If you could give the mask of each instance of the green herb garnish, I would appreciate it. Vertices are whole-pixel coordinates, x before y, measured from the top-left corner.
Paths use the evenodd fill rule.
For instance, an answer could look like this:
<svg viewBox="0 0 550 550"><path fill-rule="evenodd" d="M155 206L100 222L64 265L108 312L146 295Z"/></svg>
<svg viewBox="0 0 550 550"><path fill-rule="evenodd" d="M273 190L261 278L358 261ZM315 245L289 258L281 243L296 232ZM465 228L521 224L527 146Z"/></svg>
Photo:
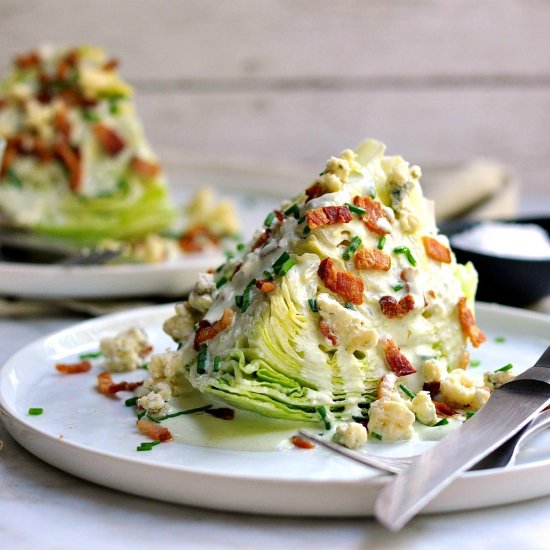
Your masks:
<svg viewBox="0 0 550 550"><path fill-rule="evenodd" d="M137 451L151 451L153 447L161 443L161 441L159 440L152 440L154 441L147 442L143 442L137 447L136 448Z"/></svg>
<svg viewBox="0 0 550 550"><path fill-rule="evenodd" d="M236 247L237 251L241 251L244 250L244 249L246 245L243 243L238 243Z"/></svg>
<svg viewBox="0 0 550 550"><path fill-rule="evenodd" d="M468 419L475 415L475 411L467 411L466 414L466 419Z"/></svg>
<svg viewBox="0 0 550 550"><path fill-rule="evenodd" d="M384 248L386 241L386 236L381 236L378 241L377 247L380 251L381 250Z"/></svg>
<svg viewBox="0 0 550 550"><path fill-rule="evenodd" d="M406 257L408 261L412 266L416 266L418 264L417 263L413 255L408 247L404 246L400 246L393 249L394 253L400 254L404 254Z"/></svg>
<svg viewBox="0 0 550 550"><path fill-rule="evenodd" d="M310 234L311 232L311 230L309 226L307 224L304 228L303 233L304 236Z"/></svg>
<svg viewBox="0 0 550 550"><path fill-rule="evenodd" d="M244 290L243 293L242 297L241 310L243 313L246 312L250 304L250 292L252 288L255 284L256 283L256 279L252 279L247 285Z"/></svg>
<svg viewBox="0 0 550 550"><path fill-rule="evenodd" d="M287 274L290 269L296 265L296 261L291 258L291 259L287 260L280 268L276 274L282 277L283 276Z"/></svg>
<svg viewBox="0 0 550 550"><path fill-rule="evenodd" d="M98 352L92 352L80 354L79 357L82 360L89 359L93 359L101 357L103 355L101 351L96 351Z"/></svg>
<svg viewBox="0 0 550 550"><path fill-rule="evenodd" d="M300 211L298 205L294 204L284 211L284 214L288 216L293 215L297 220L299 217Z"/></svg>
<svg viewBox="0 0 550 550"><path fill-rule="evenodd" d="M276 260L272 266L274 273L279 276L284 276L296 263L290 256L287 252L283 252L283 254Z"/></svg>
<svg viewBox="0 0 550 550"><path fill-rule="evenodd" d="M29 408L28 410L28 414L31 415L35 416L43 414L44 411L43 408Z"/></svg>
<svg viewBox="0 0 550 550"><path fill-rule="evenodd" d="M394 286L393 285L392 289L397 292L398 291L402 290L404 287L404 285L402 284L398 284Z"/></svg>
<svg viewBox="0 0 550 550"><path fill-rule="evenodd" d="M197 413L204 412L212 408L211 404L191 409L188 409L169 414L163 417L161 417L155 420L158 424L159 423L167 419L185 415L193 414Z"/></svg>
<svg viewBox="0 0 550 550"><path fill-rule="evenodd" d="M100 119L99 115L95 112L88 109L82 109L82 115L84 119L85 120L89 122L98 122Z"/></svg>
<svg viewBox="0 0 550 550"><path fill-rule="evenodd" d="M310 298L312 299L308 299L308 303L311 310L313 313L319 312L317 301L315 298Z"/></svg>
<svg viewBox="0 0 550 550"><path fill-rule="evenodd" d="M514 366L510 363L494 371L495 373L498 372L505 372L511 370L513 367Z"/></svg>
<svg viewBox="0 0 550 550"><path fill-rule="evenodd" d="M197 373L200 374L204 374L206 371L207 364L208 354L207 344L202 344L200 347L198 358L197 369Z"/></svg>
<svg viewBox="0 0 550 550"><path fill-rule="evenodd" d="M444 418L432 426L435 427L446 425L450 423L449 422L448 419Z"/></svg>
<svg viewBox="0 0 550 550"><path fill-rule="evenodd" d="M135 396L125 400L124 405L130 407L130 406L134 406L137 404L138 398L139 397Z"/></svg>
<svg viewBox="0 0 550 550"><path fill-rule="evenodd" d="M214 372L218 372L219 368L220 368L221 358L220 356L216 356L214 359L213 364L213 370Z"/></svg>
<svg viewBox="0 0 550 550"><path fill-rule="evenodd" d="M470 366L473 367L478 367L481 363L482 362L478 359L472 359L470 362Z"/></svg>
<svg viewBox="0 0 550 550"><path fill-rule="evenodd" d="M415 395L406 385L402 384L400 384L399 387L409 398L414 399Z"/></svg>
<svg viewBox="0 0 550 550"><path fill-rule="evenodd" d="M147 411L144 410L144 411L139 412L137 415L138 420L139 420L145 416L147 412Z"/></svg>
<svg viewBox="0 0 550 550"><path fill-rule="evenodd" d="M264 221L264 226L268 228L272 225L275 219L275 214L274 212L270 212L266 217Z"/></svg>
<svg viewBox="0 0 550 550"><path fill-rule="evenodd" d="M327 412L325 406L321 406L316 408L321 417L324 423L326 431L331 429L331 424L328 418Z"/></svg>
<svg viewBox="0 0 550 550"><path fill-rule="evenodd" d="M263 273L267 280L272 281L274 278L273 274L270 272L266 270L264 270Z"/></svg>
<svg viewBox="0 0 550 550"><path fill-rule="evenodd" d="M366 214L366 210L364 209L349 203L345 203L345 206L347 206L351 212L364 216Z"/></svg>
<svg viewBox="0 0 550 550"><path fill-rule="evenodd" d="M494 338L494 341L497 343L502 343L506 342L506 338L502 336L498 336Z"/></svg>
<svg viewBox="0 0 550 550"><path fill-rule="evenodd" d="M221 278L216 281L216 289L218 289L222 286L228 282L228 278L224 276L221 277Z"/></svg>
<svg viewBox="0 0 550 550"><path fill-rule="evenodd" d="M237 307L242 308L243 302L243 296L241 295L236 295L235 298L235 302Z"/></svg>
<svg viewBox="0 0 550 550"><path fill-rule="evenodd" d="M361 244L361 238L357 236L355 236L351 241L351 242L344 252L343 255L343 259L347 261L350 260L351 257L356 251Z"/></svg>
<svg viewBox="0 0 550 550"><path fill-rule="evenodd" d="M381 435L375 432L371 432L370 434L374 439L381 440L383 439Z"/></svg>
<svg viewBox="0 0 550 550"><path fill-rule="evenodd" d="M21 188L23 185L21 180L17 175L13 169L14 168L10 168L7 170L6 177L6 183L9 185L19 188Z"/></svg>
<svg viewBox="0 0 550 550"><path fill-rule="evenodd" d="M344 304L344 308L351 310L356 310L356 309L353 303L349 301L346 301Z"/></svg>

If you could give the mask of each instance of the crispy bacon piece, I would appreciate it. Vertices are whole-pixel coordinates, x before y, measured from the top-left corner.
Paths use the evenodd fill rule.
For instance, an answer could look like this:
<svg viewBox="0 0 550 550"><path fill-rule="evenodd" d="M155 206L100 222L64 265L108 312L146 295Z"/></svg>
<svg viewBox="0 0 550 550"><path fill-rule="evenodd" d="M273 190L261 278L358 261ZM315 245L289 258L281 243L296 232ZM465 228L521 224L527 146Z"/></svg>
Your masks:
<svg viewBox="0 0 550 550"><path fill-rule="evenodd" d="M104 150L111 156L116 156L124 149L126 144L122 137L111 128L104 124L100 123L96 123L93 127L93 131L96 138Z"/></svg>
<svg viewBox="0 0 550 550"><path fill-rule="evenodd" d="M0 178L2 178L6 175L17 155L17 147L12 139L8 139L0 167Z"/></svg>
<svg viewBox="0 0 550 550"><path fill-rule="evenodd" d="M388 255L376 248L360 248L354 256L354 262L356 270L377 270L388 271L391 267L391 259Z"/></svg>
<svg viewBox="0 0 550 550"><path fill-rule="evenodd" d="M274 211L275 216L279 222L283 222L285 219L285 215L283 211L278 209Z"/></svg>
<svg viewBox="0 0 550 550"><path fill-rule="evenodd" d="M269 293L274 291L276 287L275 288L275 284L271 281L266 279L256 280L255 286L261 291L265 293Z"/></svg>
<svg viewBox="0 0 550 550"><path fill-rule="evenodd" d="M366 214L362 218L364 225L371 231L379 235L384 235L390 232L382 228L378 225L380 220L387 220L388 223L391 223L381 203L372 199L373 198L368 197L354 196L354 205L355 205L366 210Z"/></svg>
<svg viewBox="0 0 550 550"><path fill-rule="evenodd" d="M110 397L120 391L134 391L138 387L140 387L143 383L143 381L135 382L130 382L124 381L116 383L114 382L110 373L106 371L97 376L99 392Z"/></svg>
<svg viewBox="0 0 550 550"><path fill-rule="evenodd" d="M457 413L454 409L445 403L438 401L434 400L433 402L436 409L439 414L446 416L452 416Z"/></svg>
<svg viewBox="0 0 550 550"><path fill-rule="evenodd" d="M199 322L199 326L196 332L195 331L194 344L195 350L199 350L201 344L217 336L221 332L230 326L233 322L234 314L232 310L228 308L225 308L222 317L218 320L211 324L204 319Z"/></svg>
<svg viewBox="0 0 550 550"><path fill-rule="evenodd" d="M293 445L298 448L303 449L311 449L315 448L315 444L314 444L310 441L302 437L295 435L290 438L290 439Z"/></svg>
<svg viewBox="0 0 550 550"><path fill-rule="evenodd" d="M81 361L76 363L59 363L55 365L56 370L64 374L74 374L88 372L92 366L90 361L86 360Z"/></svg>
<svg viewBox="0 0 550 550"><path fill-rule="evenodd" d="M253 245L251 249L253 251L257 249L262 247L269 239L271 235L271 231L272 230L268 229L262 233Z"/></svg>
<svg viewBox="0 0 550 550"><path fill-rule="evenodd" d="M71 128L66 109L62 108L56 111L54 118L54 127L56 128L57 132L61 134L65 140L69 140Z"/></svg>
<svg viewBox="0 0 550 550"><path fill-rule="evenodd" d="M204 412L218 418L224 420L233 420L236 412L232 409L227 407L222 407L220 408L209 409Z"/></svg>
<svg viewBox="0 0 550 550"><path fill-rule="evenodd" d="M414 297L410 294L408 294L398 301L393 297L388 295L382 297L379 301L382 313L389 318L401 318L414 308Z"/></svg>
<svg viewBox="0 0 550 550"><path fill-rule="evenodd" d="M428 257L433 260L443 263L451 263L451 252L449 248L442 244L437 240L433 238L425 235L422 239L425 251Z"/></svg>
<svg viewBox="0 0 550 550"><path fill-rule="evenodd" d="M307 224L310 229L314 229L321 226L330 225L341 223L347 223L352 220L351 212L347 206L326 206L317 209L308 211L306 215Z"/></svg>
<svg viewBox="0 0 550 550"><path fill-rule="evenodd" d="M363 303L364 283L360 278L346 271L339 270L335 267L334 262L331 258L326 258L321 261L318 271L318 276L327 288L343 297L346 301L350 301L358 306Z"/></svg>
<svg viewBox="0 0 550 550"><path fill-rule="evenodd" d="M160 171L160 165L154 162L145 160L137 157L132 158L130 165L132 169L138 174L142 176L149 177L153 177L157 175Z"/></svg>
<svg viewBox="0 0 550 550"><path fill-rule="evenodd" d="M308 201L321 196L325 194L326 191L324 187L321 183L317 182L312 185L306 189L305 193Z"/></svg>
<svg viewBox="0 0 550 550"><path fill-rule="evenodd" d="M17 67L22 69L26 69L38 66L40 65L40 57L37 51L32 51L27 53L16 56L14 62Z"/></svg>
<svg viewBox="0 0 550 550"><path fill-rule="evenodd" d="M65 81L69 79L71 75L71 73L75 67L78 60L78 53L76 50L72 50L66 55L61 59L59 60L57 68L57 78L61 81Z"/></svg>
<svg viewBox="0 0 550 550"><path fill-rule="evenodd" d="M162 442L171 440L172 436L171 432L165 427L158 423L154 422L147 418L143 417L135 423L140 432L154 440L157 440Z"/></svg>
<svg viewBox="0 0 550 550"><path fill-rule="evenodd" d="M423 386L423 390L427 391L429 392L432 399L439 393L440 389L440 382L436 381L432 382L424 382Z"/></svg>
<svg viewBox="0 0 550 550"><path fill-rule="evenodd" d="M338 335L334 332L326 320L321 320L319 324L320 331L326 339L330 341L332 345L337 346L339 343L339 339Z"/></svg>
<svg viewBox="0 0 550 550"><path fill-rule="evenodd" d="M115 58L111 59L105 63L104 64L102 68L106 71L115 70L119 65L119 60Z"/></svg>
<svg viewBox="0 0 550 550"><path fill-rule="evenodd" d="M475 319L471 311L467 305L467 300L465 297L461 297L458 302L457 305L459 320L462 330L466 338L469 338L472 344L476 348L478 347L487 340L485 334L477 327Z"/></svg>
<svg viewBox="0 0 550 550"><path fill-rule="evenodd" d="M386 360L388 363L393 373L400 377L415 373L416 370L406 357L401 352L399 347L393 339L386 339L381 342L384 348Z"/></svg>
<svg viewBox="0 0 550 550"><path fill-rule="evenodd" d="M81 184L82 174L80 156L79 150L70 146L67 141L60 139L55 146L55 151L67 169L69 176L69 185L71 190L74 191L78 190Z"/></svg>
<svg viewBox="0 0 550 550"><path fill-rule="evenodd" d="M219 244L219 239L209 231L209 229L203 226L198 225L190 229L179 238L179 245L182 250L186 252L199 252L203 250L210 244L215 246Z"/></svg>

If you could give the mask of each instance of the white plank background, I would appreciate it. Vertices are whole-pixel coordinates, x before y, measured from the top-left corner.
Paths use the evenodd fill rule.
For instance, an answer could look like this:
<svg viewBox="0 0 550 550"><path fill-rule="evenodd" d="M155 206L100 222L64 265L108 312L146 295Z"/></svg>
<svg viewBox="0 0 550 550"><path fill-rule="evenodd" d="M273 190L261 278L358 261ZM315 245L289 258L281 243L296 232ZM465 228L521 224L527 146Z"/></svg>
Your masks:
<svg viewBox="0 0 550 550"><path fill-rule="evenodd" d="M461 162L480 155L500 160L518 173L526 194L539 198L539 211L550 209L550 2L542 0L395 0L234 0L225 3L218 0L92 0L0 0L0 63L4 68L15 53L45 41L68 44L86 42L101 45L123 60L122 73L137 87L139 108L151 139L163 157L170 160L191 156L251 158L272 164L321 166L326 157L371 135L389 143L390 150L422 165Z"/></svg>

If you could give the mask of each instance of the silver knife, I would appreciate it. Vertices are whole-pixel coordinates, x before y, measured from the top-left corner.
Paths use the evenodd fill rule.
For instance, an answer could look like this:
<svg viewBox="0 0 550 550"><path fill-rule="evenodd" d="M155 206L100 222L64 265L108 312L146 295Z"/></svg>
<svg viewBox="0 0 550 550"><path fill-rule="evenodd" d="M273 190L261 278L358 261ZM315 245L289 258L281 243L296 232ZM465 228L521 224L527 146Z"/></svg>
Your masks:
<svg viewBox="0 0 550 550"><path fill-rule="evenodd" d="M548 347L535 365L493 392L485 406L466 422L425 453L414 460L408 468L395 476L381 491L375 504L375 515L384 526L393 531L398 531L420 510L464 471L486 456L515 434L550 403L550 347Z"/></svg>

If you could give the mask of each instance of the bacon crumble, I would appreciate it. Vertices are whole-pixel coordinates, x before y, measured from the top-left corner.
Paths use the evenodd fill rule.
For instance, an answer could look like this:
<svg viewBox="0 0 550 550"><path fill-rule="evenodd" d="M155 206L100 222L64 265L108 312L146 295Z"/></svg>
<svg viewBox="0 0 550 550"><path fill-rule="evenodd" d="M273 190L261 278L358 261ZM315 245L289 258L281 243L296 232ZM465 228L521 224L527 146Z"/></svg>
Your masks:
<svg viewBox="0 0 550 550"><path fill-rule="evenodd" d="M321 183L317 182L312 185L306 189L305 193L308 201L319 197L325 194L325 189L324 187Z"/></svg>
<svg viewBox="0 0 550 550"><path fill-rule="evenodd" d="M388 271L391 267L391 259L388 255L376 248L361 248L354 256L354 265L357 270L377 270Z"/></svg>
<svg viewBox="0 0 550 550"><path fill-rule="evenodd" d="M433 238L425 235L422 239L425 251L428 257L433 260L442 263L451 263L451 252L449 248L442 244L437 240Z"/></svg>
<svg viewBox="0 0 550 550"><path fill-rule="evenodd" d="M268 229L261 234L252 246L251 251L255 251L257 249L262 247L269 239L271 235L271 231L272 230Z"/></svg>
<svg viewBox="0 0 550 550"><path fill-rule="evenodd" d="M365 210L366 212L362 219L365 226L371 231L382 236L390 232L382 228L378 225L380 220L386 220L389 224L391 222L381 203L372 199L373 198L367 197L355 196L353 200L355 206L357 206Z"/></svg>
<svg viewBox="0 0 550 550"><path fill-rule="evenodd" d="M346 301L350 301L354 304L359 305L363 303L364 283L360 278L346 271L339 270L335 267L334 262L331 258L326 258L321 261L318 271L318 276L327 288L343 297Z"/></svg>
<svg viewBox="0 0 550 550"><path fill-rule="evenodd" d="M306 218L308 227L311 229L327 225L332 225L340 223L349 223L352 219L351 212L347 206L326 206L306 212Z"/></svg>
<svg viewBox="0 0 550 550"><path fill-rule="evenodd" d="M323 335L332 345L337 346L339 343L339 338L337 334L333 330L327 321L321 319L319 325L320 330Z"/></svg>
<svg viewBox="0 0 550 550"><path fill-rule="evenodd" d="M276 287L275 288L275 284L271 281L267 279L256 280L255 286L261 291L265 293L269 293L274 291Z"/></svg>
<svg viewBox="0 0 550 550"><path fill-rule="evenodd" d="M221 318L212 324L204 319L199 322L199 327L195 333L194 342L194 347L197 352L200 348L200 345L209 340L214 338L221 332L227 328L232 324L234 317L234 312L230 309L226 307Z"/></svg>
<svg viewBox="0 0 550 550"><path fill-rule="evenodd" d="M137 388L143 385L143 381L135 382L131 382L123 381L116 383L114 382L110 373L106 371L98 375L97 379L99 392L110 397L120 391L133 391Z"/></svg>
<svg viewBox="0 0 550 550"><path fill-rule="evenodd" d="M160 441L162 442L171 440L173 436L169 430L165 427L158 423L154 422L149 419L144 417L137 421L136 425L140 432L150 437L151 439Z"/></svg>
<svg viewBox="0 0 550 550"><path fill-rule="evenodd" d="M295 435L290 438L293 445L298 448L303 449L311 449L315 448L315 444L314 444L310 441L306 439L296 435Z"/></svg>
<svg viewBox="0 0 550 550"><path fill-rule="evenodd" d="M210 244L215 246L219 244L219 239L211 233L209 229L201 225L197 225L190 229L179 238L179 245L182 250L186 252L199 252L204 250Z"/></svg>
<svg viewBox="0 0 550 550"><path fill-rule="evenodd" d="M438 381L434 381L432 382L424 382L423 386L423 390L424 390L429 392L432 399L440 392L440 387L441 383Z"/></svg>
<svg viewBox="0 0 550 550"><path fill-rule="evenodd" d="M76 363L59 363L55 365L56 370L64 374L74 374L88 372L92 366L90 361L86 360L81 361Z"/></svg>
<svg viewBox="0 0 550 550"><path fill-rule="evenodd" d="M487 340L486 336L481 329L477 327L475 319L467 304L467 300L465 297L461 297L457 304L458 315L460 324L465 337L470 339L472 345L476 348L478 347Z"/></svg>
<svg viewBox="0 0 550 550"><path fill-rule="evenodd" d="M415 302L414 301L414 297L410 294L408 294L398 301L393 297L388 295L382 297L379 301L382 313L387 317L391 319L394 318L400 318L404 316L409 312L414 309Z"/></svg>
<svg viewBox="0 0 550 550"><path fill-rule="evenodd" d="M96 123L93 127L93 131L96 138L108 155L115 156L119 154L126 146L124 139L114 130L106 125L101 123Z"/></svg>
<svg viewBox="0 0 550 550"><path fill-rule="evenodd" d="M434 400L433 402L436 409L439 414L446 416L452 416L458 413L451 407L447 404L439 401Z"/></svg>
<svg viewBox="0 0 550 550"><path fill-rule="evenodd" d="M386 339L382 341L386 359L393 373L400 377L415 373L417 371L410 362L401 352L399 347L393 339Z"/></svg>
<svg viewBox="0 0 550 550"><path fill-rule="evenodd" d="M138 157L133 157L130 163L131 169L140 175L147 177L153 177L159 174L160 170L160 165L154 162L145 160Z"/></svg>

